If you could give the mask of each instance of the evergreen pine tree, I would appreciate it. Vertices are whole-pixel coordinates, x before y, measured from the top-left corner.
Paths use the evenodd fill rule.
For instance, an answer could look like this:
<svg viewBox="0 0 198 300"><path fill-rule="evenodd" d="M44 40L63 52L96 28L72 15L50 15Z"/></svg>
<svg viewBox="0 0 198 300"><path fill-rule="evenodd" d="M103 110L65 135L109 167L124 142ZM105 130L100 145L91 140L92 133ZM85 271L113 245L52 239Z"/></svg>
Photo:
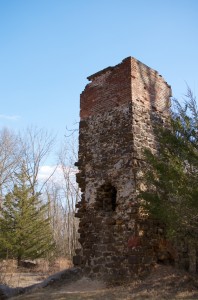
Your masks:
<svg viewBox="0 0 198 300"><path fill-rule="evenodd" d="M17 184L14 185L13 191L7 194L3 203L3 206L0 213L0 257L16 258L19 264L22 259L33 259L43 257L51 252L54 247L52 231L50 227L50 221L47 215L47 205L43 204L38 193L33 193L31 187L27 183L24 166L21 172L17 177Z"/></svg>
<svg viewBox="0 0 198 300"><path fill-rule="evenodd" d="M163 221L167 227L167 232L169 236L178 240L184 240L192 244L196 245L198 241L198 152L198 111L195 98L189 88L185 105L180 105L178 101L175 101L175 110L172 114L170 126L155 125L155 131L158 142L158 149L157 153L153 153L148 149L145 150L145 154L147 166L145 174L145 182L146 190L139 195L145 200L145 206L154 217Z"/></svg>

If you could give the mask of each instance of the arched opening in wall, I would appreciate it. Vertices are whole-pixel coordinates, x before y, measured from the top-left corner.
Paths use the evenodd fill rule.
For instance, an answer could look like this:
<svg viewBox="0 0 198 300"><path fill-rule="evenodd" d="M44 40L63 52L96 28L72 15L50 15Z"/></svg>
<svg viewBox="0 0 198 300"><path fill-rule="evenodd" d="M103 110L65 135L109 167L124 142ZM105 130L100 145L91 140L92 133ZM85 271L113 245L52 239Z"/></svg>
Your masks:
<svg viewBox="0 0 198 300"><path fill-rule="evenodd" d="M110 184L105 184L100 187L97 192L96 205L95 207L101 211L108 212L113 212L116 210L117 202L117 189L109 183Z"/></svg>

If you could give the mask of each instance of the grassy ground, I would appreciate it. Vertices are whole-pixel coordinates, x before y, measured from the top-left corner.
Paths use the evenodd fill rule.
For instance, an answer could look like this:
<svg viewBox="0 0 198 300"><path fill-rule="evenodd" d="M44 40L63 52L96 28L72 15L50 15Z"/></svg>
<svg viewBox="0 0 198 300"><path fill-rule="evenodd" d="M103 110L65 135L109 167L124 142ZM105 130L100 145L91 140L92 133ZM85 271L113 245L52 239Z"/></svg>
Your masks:
<svg viewBox="0 0 198 300"><path fill-rule="evenodd" d="M37 265L33 268L31 268L17 267L17 263L16 260L4 260L0 261L0 284L4 284L9 286L12 287L24 287L38 283L42 281L50 275L52 274L68 268L71 267L71 262L66 259L62 258L59 258L52 262L49 262L43 259L41 259L37 260Z"/></svg>
<svg viewBox="0 0 198 300"><path fill-rule="evenodd" d="M75 282L69 284L65 284L64 280L60 281L45 288L37 289L28 294L26 294L12 298L14 300L28 299L37 300L47 299L48 300L54 299L65 300L117 300L144 299L198 299L198 277L174 268L170 266L157 265L148 277L143 280L134 281L128 284L118 287L107 288L102 282L93 281L83 278Z"/></svg>

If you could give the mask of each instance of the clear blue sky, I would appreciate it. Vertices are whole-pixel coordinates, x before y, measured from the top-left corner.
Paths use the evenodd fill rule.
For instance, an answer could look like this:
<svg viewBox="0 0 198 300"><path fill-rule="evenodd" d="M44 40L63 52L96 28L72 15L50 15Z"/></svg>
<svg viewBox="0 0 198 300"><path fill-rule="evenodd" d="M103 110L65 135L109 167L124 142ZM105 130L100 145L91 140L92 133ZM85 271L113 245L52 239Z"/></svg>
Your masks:
<svg viewBox="0 0 198 300"><path fill-rule="evenodd" d="M172 87L174 97L181 97L185 92L187 83L198 96L198 0L192 0L0 0L0 129L4 126L15 129L23 129L30 125L36 125L40 128L44 128L58 132L59 138L63 137L66 126L72 128L74 122L79 120L79 97L87 82L86 77L106 67L115 65L128 56L132 56L158 71Z"/></svg>

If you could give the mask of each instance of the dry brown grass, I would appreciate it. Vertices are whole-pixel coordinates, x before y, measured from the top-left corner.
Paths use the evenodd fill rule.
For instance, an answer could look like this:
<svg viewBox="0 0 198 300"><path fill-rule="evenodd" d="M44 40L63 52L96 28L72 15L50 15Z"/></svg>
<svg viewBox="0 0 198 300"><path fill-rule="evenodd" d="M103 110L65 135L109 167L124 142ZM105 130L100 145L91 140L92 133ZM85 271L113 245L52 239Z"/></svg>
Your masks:
<svg viewBox="0 0 198 300"><path fill-rule="evenodd" d="M122 300L157 299L198 299L198 276L176 269L171 266L156 265L150 275L144 279L140 280L131 280L131 282L121 286L117 286L107 287L101 282L83 278L77 281L73 280L68 282L68 276L59 277L59 280L48 281L48 285L41 284L35 287L25 290L26 293L11 299L23 300L21 299L30 299L35 300L46 299L50 300L54 299L65 300L110 300L117 300L124 299ZM58 260L53 266L53 268L49 270L47 262L40 263L40 268L46 267L45 271L54 270L56 264L56 271L59 271L61 267L64 268L71 265L70 263L63 260ZM26 286L32 284L26 280L30 273L15 273L20 276L15 286ZM31 275L31 279L38 274L33 272ZM8 265L9 270L11 270L11 261ZM19 281L23 281L23 285L19 285ZM1 268L5 267L5 262L1 267ZM15 263L12 268L15 269Z"/></svg>
<svg viewBox="0 0 198 300"><path fill-rule="evenodd" d="M4 284L9 285L11 282L13 277L17 270L17 264L16 260L10 259L6 259L8 260L1 260L0 263L0 284Z"/></svg>
<svg viewBox="0 0 198 300"><path fill-rule="evenodd" d="M50 275L52 274L68 268L72 267L72 262L65 258L61 257L49 261L44 259L39 259L35 260L36 262L36 267L32 269L32 272L38 273L42 273Z"/></svg>
<svg viewBox="0 0 198 300"><path fill-rule="evenodd" d="M25 287L40 282L46 278L50 275L65 269L67 269L72 266L71 261L68 260L64 258L58 258L52 261L48 261L44 259L39 259L35 261L37 265L33 268L31 268L17 267L17 263L16 260L6 259L8 260L1 260L0 263L0 284L9 285L7 286L14 287Z"/></svg>
<svg viewBox="0 0 198 300"><path fill-rule="evenodd" d="M170 299L168 300L177 299L198 299L198 285L197 281L198 277L190 275L189 273L178 270L170 266L163 266L157 265L148 277L143 280L131 280L131 282L121 286L106 288L103 283L89 280L90 279L83 278L78 281L67 284L63 280L45 288L41 288L15 298L16 300L29 299L35 300L46 299L50 300L54 299L65 300L121 300L133 300L148 299L153 300Z"/></svg>

